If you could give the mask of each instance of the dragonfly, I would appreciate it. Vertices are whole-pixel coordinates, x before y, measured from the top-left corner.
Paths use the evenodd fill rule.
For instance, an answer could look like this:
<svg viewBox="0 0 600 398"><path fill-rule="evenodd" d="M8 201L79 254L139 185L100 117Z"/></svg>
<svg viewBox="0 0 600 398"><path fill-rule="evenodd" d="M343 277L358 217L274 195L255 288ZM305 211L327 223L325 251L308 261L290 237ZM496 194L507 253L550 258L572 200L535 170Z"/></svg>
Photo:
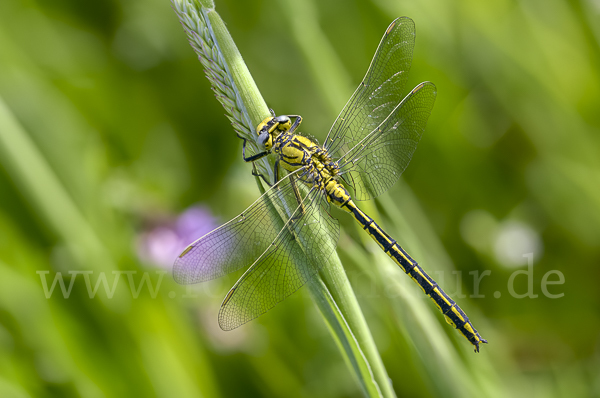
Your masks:
<svg viewBox="0 0 600 398"><path fill-rule="evenodd" d="M339 223L328 211L334 206L350 214L381 248L423 291L437 306L447 321L479 351L479 344L488 342L481 337L465 313L405 250L354 202L371 199L383 193L396 182L410 161L423 133L437 94L435 85L430 82L420 83L403 98L402 91L407 82L415 40L415 24L410 18L402 17L391 22L380 42L366 75L333 124L322 146L297 132L303 118L297 115L269 116L257 126L258 143L265 151L246 157L246 140L243 136L243 157L246 162L253 162L271 154L276 156L274 185L261 176L270 186L263 195L238 216L190 244L176 259L173 269L174 280L183 285L210 280L250 265L223 300L218 317L220 327L224 330L234 329L266 312L300 288L315 275L335 250L339 235ZM279 179L280 168L288 173Z"/></svg>

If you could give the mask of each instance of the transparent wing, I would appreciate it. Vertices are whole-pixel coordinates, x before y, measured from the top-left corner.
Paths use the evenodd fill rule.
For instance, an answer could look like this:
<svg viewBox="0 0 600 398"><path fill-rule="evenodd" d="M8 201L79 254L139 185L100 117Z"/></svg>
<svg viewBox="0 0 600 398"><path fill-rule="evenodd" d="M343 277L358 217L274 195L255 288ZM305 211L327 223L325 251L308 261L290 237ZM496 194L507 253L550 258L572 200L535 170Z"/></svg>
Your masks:
<svg viewBox="0 0 600 398"><path fill-rule="evenodd" d="M266 312L304 285L321 267L335 249L339 235L339 223L329 215L325 206L324 193L314 187L303 200L271 246L265 252L236 283L223 301L219 315L219 325L224 330L234 329Z"/></svg>
<svg viewBox="0 0 600 398"><path fill-rule="evenodd" d="M366 200L380 195L395 183L408 165L421 138L436 98L436 86L430 82L424 82L415 87L407 97L398 105L381 125L346 153L339 161L341 174L349 173L351 177L346 179L355 191L354 198L358 200Z"/></svg>
<svg viewBox="0 0 600 398"><path fill-rule="evenodd" d="M378 126L379 126L403 98L402 91L407 81L412 59L415 36L415 28L414 23L410 18L402 17L392 22L381 40L370 66L364 78L337 118L327 136L324 146L334 158L341 157Z"/></svg>
<svg viewBox="0 0 600 398"><path fill-rule="evenodd" d="M278 185L273 187L266 192L241 214L218 228L200 238L187 247L176 260L173 267L173 274L175 281L181 284L191 284L213 279L235 271L251 264L267 249L277 236L287 218L284 214L291 215L298 204L294 194L294 185L291 180L292 176L301 173L302 169L281 179ZM293 208L280 212L282 206L286 203L294 203Z"/></svg>

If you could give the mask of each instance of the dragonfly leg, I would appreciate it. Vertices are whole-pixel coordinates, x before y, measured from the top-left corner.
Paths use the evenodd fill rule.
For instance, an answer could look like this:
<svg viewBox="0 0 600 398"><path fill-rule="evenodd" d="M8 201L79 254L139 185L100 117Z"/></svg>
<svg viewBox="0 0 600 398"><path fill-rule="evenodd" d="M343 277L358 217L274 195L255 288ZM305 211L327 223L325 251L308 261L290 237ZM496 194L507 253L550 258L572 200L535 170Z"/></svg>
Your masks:
<svg viewBox="0 0 600 398"><path fill-rule="evenodd" d="M293 219L297 219L301 217L305 212L305 208L303 204L302 198L295 182L295 177L291 176L290 177L290 184L292 185L295 197L299 206L300 206L300 214L296 217Z"/></svg>
<svg viewBox="0 0 600 398"><path fill-rule="evenodd" d="M276 161L275 160L274 171L274 179L275 183L279 182L279 163L280 159L278 157Z"/></svg>
<svg viewBox="0 0 600 398"><path fill-rule="evenodd" d="M297 128L298 128L302 121L302 117L299 115L285 115L290 118L295 118L295 120L291 127L290 128L289 132L292 133L294 133Z"/></svg>
<svg viewBox="0 0 600 398"><path fill-rule="evenodd" d="M278 174L279 166L279 160L276 160L275 165L275 183L270 183L265 176L257 171L254 163L252 163L253 165L252 175L258 177L262 178L262 179L270 188L274 186L279 180L279 172Z"/></svg>
<svg viewBox="0 0 600 398"><path fill-rule="evenodd" d="M237 133L238 138L242 139L243 141L243 160L246 162L253 162L262 158L266 156L270 153L269 151L265 151L258 154L252 156L246 157L245 152L247 141L247 139L242 136L238 134Z"/></svg>
<svg viewBox="0 0 600 398"><path fill-rule="evenodd" d="M252 171L252 175L258 177L262 178L266 185L270 187L273 187L274 184L271 184L263 174L258 172L256 169L255 163L252 163L252 167L253 167Z"/></svg>
<svg viewBox="0 0 600 398"><path fill-rule="evenodd" d="M238 138L243 139L243 160L246 162L252 162L252 175L262 178L263 180L269 187L273 186L263 174L259 174L257 170L254 162L266 156L271 152L265 151L258 154L252 156L246 157L245 152L247 141L247 139L237 133ZM275 181L279 180L276 177Z"/></svg>

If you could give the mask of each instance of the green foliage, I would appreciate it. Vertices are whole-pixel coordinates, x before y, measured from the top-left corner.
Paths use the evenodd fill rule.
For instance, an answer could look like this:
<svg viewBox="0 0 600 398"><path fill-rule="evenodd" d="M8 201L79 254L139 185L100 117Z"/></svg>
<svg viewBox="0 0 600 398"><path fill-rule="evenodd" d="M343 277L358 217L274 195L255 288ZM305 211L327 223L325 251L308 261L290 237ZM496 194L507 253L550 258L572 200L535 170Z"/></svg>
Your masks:
<svg viewBox="0 0 600 398"><path fill-rule="evenodd" d="M222 1L215 4L265 99L276 112L303 114L303 131L321 140L366 70L384 28L398 15L414 18L418 32L409 86L428 79L436 84L439 94L425 134L401 184L365 208L450 293L457 288L455 270L459 271L464 297L454 296L489 343L475 356L470 345L446 324L426 297L343 214L335 213L346 229L337 247L397 396L591 396L600 394L597 378L600 319L597 292L600 225L599 61L600 26L594 2L420 1ZM175 284L164 270L138 258L137 248L143 232L172 222L174 216L193 203L202 202L223 222L240 212L259 195L248 166L241 159L241 144L204 76L203 69L168 1L34 2L7 0L0 3L0 322L0 396L359 396L363 394L304 288L269 313L233 332L220 332L215 314L234 277L187 290ZM134 299L124 273L112 299L101 288L94 299L87 295L85 274L94 286L99 272L111 272L136 270L130 279L137 285L146 271L154 285L162 281L156 297L146 288ZM515 298L506 286L513 271L527 268L512 261L528 248L534 253L533 292L538 298ZM48 283L60 271L69 287L69 271L79 271L68 300L57 294L46 300L40 278L45 270ZM540 289L544 275L553 269L564 273L565 284L548 286L548 292L565 296L551 300ZM482 279L476 298L471 271L492 271ZM527 289L526 275L518 275L513 290L522 295Z"/></svg>

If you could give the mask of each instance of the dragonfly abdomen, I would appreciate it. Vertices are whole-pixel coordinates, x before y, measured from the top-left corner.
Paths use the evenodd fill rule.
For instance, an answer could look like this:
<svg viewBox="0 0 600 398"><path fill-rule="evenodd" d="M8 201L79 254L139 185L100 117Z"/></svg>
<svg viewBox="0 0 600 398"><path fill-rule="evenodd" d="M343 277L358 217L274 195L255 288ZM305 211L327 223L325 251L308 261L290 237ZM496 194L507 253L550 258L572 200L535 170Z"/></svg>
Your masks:
<svg viewBox="0 0 600 398"><path fill-rule="evenodd" d="M479 334L473 326L465 313L442 289L404 249L392 238L387 233L381 229L373 219L359 209L352 200L348 200L340 207L353 215L363 228L377 243L401 268L414 281L420 286L424 293L428 295L436 305L445 317L447 322L455 327L469 342L475 346L475 351L479 353L479 343L488 343Z"/></svg>

